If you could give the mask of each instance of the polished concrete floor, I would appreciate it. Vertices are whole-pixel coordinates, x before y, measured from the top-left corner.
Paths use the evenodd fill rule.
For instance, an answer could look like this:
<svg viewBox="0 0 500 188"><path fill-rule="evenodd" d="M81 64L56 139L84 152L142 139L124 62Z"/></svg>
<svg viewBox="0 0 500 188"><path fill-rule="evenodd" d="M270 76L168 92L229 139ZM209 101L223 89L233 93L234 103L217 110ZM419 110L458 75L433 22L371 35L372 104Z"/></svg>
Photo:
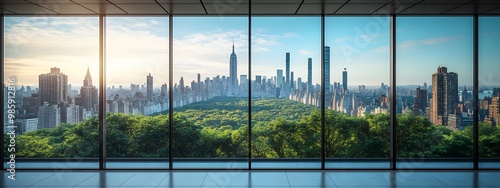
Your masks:
<svg viewBox="0 0 500 188"><path fill-rule="evenodd" d="M93 161L63 160L61 161L30 161L16 162L16 169L98 169L99 165L98 161ZM444 161L411 160L407 161L397 162L397 169L473 169L473 161L458 162L452 161ZM248 169L248 162L242 161L232 161L228 160L214 161L173 161L173 169ZM321 161L252 161L252 169L304 169L321 169ZM385 161L345 161L325 162L326 169L390 169L390 163ZM106 163L107 169L168 169L169 165L167 161L115 161ZM500 161L479 162L479 169L500 169ZM9 168L9 164L4 161L4 168Z"/></svg>
<svg viewBox="0 0 500 188"><path fill-rule="evenodd" d="M394 171L255 171L233 171L229 170L219 171L98 171L24 171L17 170L15 180L8 179L9 172L4 173L0 187L84 187L92 188L97 187L287 187L411 187L500 187L500 171L418 171L414 170Z"/></svg>

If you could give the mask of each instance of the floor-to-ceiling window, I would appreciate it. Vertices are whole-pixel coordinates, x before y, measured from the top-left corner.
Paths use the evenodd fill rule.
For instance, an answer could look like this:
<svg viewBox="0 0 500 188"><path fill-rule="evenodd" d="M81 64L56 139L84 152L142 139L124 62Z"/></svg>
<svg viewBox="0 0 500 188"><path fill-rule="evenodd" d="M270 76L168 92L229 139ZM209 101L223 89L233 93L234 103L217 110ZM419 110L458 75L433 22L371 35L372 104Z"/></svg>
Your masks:
<svg viewBox="0 0 500 188"><path fill-rule="evenodd" d="M169 169L169 125L173 125L173 169L248 169L248 153L252 155L252 169L319 169L321 165L321 133L322 75L325 82L325 153L327 169L389 169L390 139L390 113L397 113L396 132L397 169L425 168L472 168L473 146L473 113L479 114L479 168L498 168L500 79L497 75L499 39L498 17L479 17L479 76L473 79L473 18L468 16L397 16L396 21L396 109L390 109L390 33L390 19L386 17L350 17L326 16L324 46L321 46L321 16L295 17L253 16L250 24L247 16L222 16L206 17L174 16L173 30L169 31L168 17L119 17L107 16L105 27L105 96L99 96L99 21L97 17L5 17L4 97L4 167L9 168L10 154L16 153L16 168L74 169L73 168L99 168L99 111L102 106L106 114L106 168ZM474 79L479 79L478 104L474 104ZM169 32L173 32L173 53L169 54ZM169 122L169 107L172 101L174 122ZM169 55L173 55L173 70L169 70ZM169 71L173 71L173 85L169 85ZM99 97L105 98L105 104L99 104ZM478 105L479 111L474 112L474 105ZM249 23L252 37L249 42ZM251 63L247 60L251 49Z"/></svg>
<svg viewBox="0 0 500 188"><path fill-rule="evenodd" d="M479 157L480 159L479 168L499 168L500 150L500 131L499 127L500 123L500 75L497 70L500 70L500 55L498 51L500 48L500 27L498 23L500 22L500 17L496 16L494 17L479 17L478 27L479 41L478 51L479 59L478 76L479 88L478 92L479 108L478 115L479 113Z"/></svg>
<svg viewBox="0 0 500 188"><path fill-rule="evenodd" d="M389 93L390 75L390 21L388 17L326 17L325 25L325 118L326 168L389 168L390 138L390 97Z"/></svg>
<svg viewBox="0 0 500 188"><path fill-rule="evenodd" d="M248 17L174 17L173 43L174 47L173 52L174 81L173 100L174 113L173 128L173 144L172 149L174 160L174 169L215 169L248 169L248 84L251 80L248 76Z"/></svg>
<svg viewBox="0 0 500 188"><path fill-rule="evenodd" d="M169 103L168 92L169 64L168 17L106 17L106 24L105 47L106 101L105 107L106 113L106 159L107 168L168 168L168 156L169 128L168 116L163 113L168 111Z"/></svg>
<svg viewBox="0 0 500 188"><path fill-rule="evenodd" d="M267 168L320 168L321 144L320 134L321 126L321 55L321 17L252 17L252 29L252 77L248 78L252 83L251 91L252 95L251 101L252 109L251 113L252 119L252 168L256 169Z"/></svg>
<svg viewBox="0 0 500 188"><path fill-rule="evenodd" d="M473 100L471 92L473 87L473 17L405 17L401 16L396 18L396 80L397 84L396 107L392 112L397 113L396 134L396 148L398 160L397 168L472 168L473 144L472 134L473 124Z"/></svg>
<svg viewBox="0 0 500 188"><path fill-rule="evenodd" d="M33 169L39 168L50 169L98 168L98 130L99 120L97 116L99 108L98 100L99 76L99 48L98 18L94 17L5 17L4 48L5 55L4 60L4 94L3 99L5 104L3 110L5 118L4 127L4 156L6 160L3 167L18 169L26 168Z"/></svg>

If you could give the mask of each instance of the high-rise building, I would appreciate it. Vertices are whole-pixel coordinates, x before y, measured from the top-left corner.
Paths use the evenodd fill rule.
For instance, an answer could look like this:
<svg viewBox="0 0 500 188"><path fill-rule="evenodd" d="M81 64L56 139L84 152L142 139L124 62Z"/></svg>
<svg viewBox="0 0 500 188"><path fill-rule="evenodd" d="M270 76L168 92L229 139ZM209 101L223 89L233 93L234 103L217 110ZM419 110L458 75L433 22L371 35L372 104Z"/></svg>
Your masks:
<svg viewBox="0 0 500 188"><path fill-rule="evenodd" d="M344 68L344 71L342 73L342 78L343 78L342 82L342 86L344 91L347 91L348 87L347 88L348 84L348 79L347 81L348 77L346 68Z"/></svg>
<svg viewBox="0 0 500 188"><path fill-rule="evenodd" d="M98 106L98 91L96 87L92 85L92 80L91 75L89 69L87 69L87 72L83 82L83 85L80 90L81 104L78 104L88 111L97 111L98 109L97 104Z"/></svg>
<svg viewBox="0 0 500 188"><path fill-rule="evenodd" d="M153 91L153 78L149 72L149 75L147 77L147 92L146 90L147 96L146 94L147 98L147 101L152 101L153 97L152 99Z"/></svg>
<svg viewBox="0 0 500 188"><path fill-rule="evenodd" d="M159 94L163 97L166 97L168 94L168 87L166 83L164 84L162 84L161 89L161 94Z"/></svg>
<svg viewBox="0 0 500 188"><path fill-rule="evenodd" d="M26 118L36 118L38 113L38 109L40 105L41 106L38 94L31 94L31 96L29 97L24 97L23 99L23 103L22 105L24 110L26 110L25 115L26 113Z"/></svg>
<svg viewBox="0 0 500 188"><path fill-rule="evenodd" d="M49 105L59 104L59 102L66 102L66 98L68 95L67 87L68 83L68 77L64 74L61 73L59 68L55 67L51 69L51 73L43 74L39 75L39 94L40 104L44 104L44 102L48 102Z"/></svg>
<svg viewBox="0 0 500 188"><path fill-rule="evenodd" d="M420 115L425 114L427 105L427 91L426 89L422 89L419 87L417 87L416 90L416 97L414 102L414 106L413 111L414 109L414 115Z"/></svg>
<svg viewBox="0 0 500 188"><path fill-rule="evenodd" d="M237 57L235 53L234 43L234 39L233 41L232 52L230 56L230 78L229 82L230 88L230 95L234 95L233 96L236 94L236 90L238 85L237 74Z"/></svg>
<svg viewBox="0 0 500 188"><path fill-rule="evenodd" d="M493 96L491 100L492 102L490 106L489 104L489 118L494 121L491 121L492 124L497 126L500 125L500 97L498 96Z"/></svg>
<svg viewBox="0 0 500 188"><path fill-rule="evenodd" d="M3 127L4 129L4 133L6 133L9 131L5 128L9 125L8 112L8 88L7 88L4 83L3 90L3 98L4 104L2 108L3 108L3 114L2 114L4 117Z"/></svg>
<svg viewBox="0 0 500 188"><path fill-rule="evenodd" d="M307 85L307 91L308 93L312 92L312 58L308 58L308 70Z"/></svg>
<svg viewBox="0 0 500 188"><path fill-rule="evenodd" d="M248 79L247 81L247 75L240 75L240 85L244 87L247 87L247 83Z"/></svg>
<svg viewBox="0 0 500 188"><path fill-rule="evenodd" d="M284 71L286 71L285 75L286 73L285 82L285 88L284 88L286 92L289 92L290 90L290 53L288 52L286 52L286 70Z"/></svg>
<svg viewBox="0 0 500 188"><path fill-rule="evenodd" d="M180 92L183 93L184 93L184 89L185 90L183 77L181 77L179 83L180 87L179 85L180 89Z"/></svg>
<svg viewBox="0 0 500 188"><path fill-rule="evenodd" d="M61 123L77 123L81 122L83 118L82 115L82 109L77 105L71 104L65 103L67 104L63 104L59 105L60 111L60 117Z"/></svg>
<svg viewBox="0 0 500 188"><path fill-rule="evenodd" d="M448 114L457 114L458 102L458 74L453 72L447 72L447 68L439 66L436 73L432 75L432 93L430 115L430 121L437 125L448 125Z"/></svg>
<svg viewBox="0 0 500 188"><path fill-rule="evenodd" d="M492 95L495 96L500 96L500 88L493 88L493 92Z"/></svg>
<svg viewBox="0 0 500 188"><path fill-rule="evenodd" d="M299 77L298 76L296 86L297 90L302 91L303 90L302 85L302 79L303 78Z"/></svg>
<svg viewBox="0 0 500 188"><path fill-rule="evenodd" d="M295 90L294 78L294 74L293 70L290 74L290 86L289 86L292 92L293 91Z"/></svg>
<svg viewBox="0 0 500 188"><path fill-rule="evenodd" d="M330 48L329 46L325 46L324 49L324 66L325 82L324 80L325 88L325 106L327 107L329 106L330 86Z"/></svg>
<svg viewBox="0 0 500 188"><path fill-rule="evenodd" d="M276 79L277 79L276 83L276 87L283 88L281 87L284 83L283 82L283 70L281 69L277 69L277 74Z"/></svg>
<svg viewBox="0 0 500 188"><path fill-rule="evenodd" d="M59 125L61 121L60 112L58 105L51 105L47 102L44 102L44 104L38 108L38 124L37 129L50 128L51 128L55 127Z"/></svg>
<svg viewBox="0 0 500 188"><path fill-rule="evenodd" d="M258 84L262 84L262 76L260 75L256 75L255 78L256 83Z"/></svg>

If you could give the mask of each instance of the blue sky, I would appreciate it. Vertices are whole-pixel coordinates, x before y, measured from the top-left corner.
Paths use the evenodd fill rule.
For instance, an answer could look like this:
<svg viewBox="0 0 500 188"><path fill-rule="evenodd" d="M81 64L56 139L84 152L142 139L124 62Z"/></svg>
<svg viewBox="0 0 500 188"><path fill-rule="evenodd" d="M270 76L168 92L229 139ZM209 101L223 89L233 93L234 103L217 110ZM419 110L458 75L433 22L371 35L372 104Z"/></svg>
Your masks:
<svg viewBox="0 0 500 188"><path fill-rule="evenodd" d="M56 66L69 75L69 82L75 85L81 85L87 67L90 67L96 86L98 78L98 19L94 17L61 18L25 17L6 17L5 28L5 70L6 76L16 76L20 78L20 84L36 85L38 75L49 71L51 67ZM449 71L458 72L460 85L472 85L472 17L397 17L397 39L398 85L431 83L431 76L439 65L447 66ZM229 57L233 40L238 58L238 75L248 74L248 32L247 17L174 17L174 80L176 84L182 75L187 85L196 78L196 73L201 73L202 78L229 74ZM168 17L130 17L126 18L107 17L107 86L116 85L144 84L147 73L154 75L155 88L168 81ZM354 86L362 84L369 86L389 82L389 19L385 17L327 17L325 21L325 44L331 47L331 83L341 81L341 72L345 66L349 73L349 85ZM304 81L307 76L307 58L313 58L313 83L320 83L320 59L321 45L319 17L252 17L252 79L255 75L276 76L276 69L285 69L285 52L291 52L291 71L295 72L295 79L301 76ZM480 18L480 83L484 85L500 85L500 76L495 71L500 69L500 58L498 51L500 47L500 17Z"/></svg>

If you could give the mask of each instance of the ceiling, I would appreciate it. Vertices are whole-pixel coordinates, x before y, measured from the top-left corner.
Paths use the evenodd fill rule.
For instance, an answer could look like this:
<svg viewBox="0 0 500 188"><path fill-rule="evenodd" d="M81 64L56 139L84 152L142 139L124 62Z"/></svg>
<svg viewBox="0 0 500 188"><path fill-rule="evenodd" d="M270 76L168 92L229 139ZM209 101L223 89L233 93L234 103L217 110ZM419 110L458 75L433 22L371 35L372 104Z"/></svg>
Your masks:
<svg viewBox="0 0 500 188"><path fill-rule="evenodd" d="M216 16L229 15L248 15L250 0L0 0L0 9L3 15L118 15L210 15ZM252 15L321 15L323 10L326 15L385 15L389 14L406 15L469 15L473 14L488 15L500 15L500 0L251 0L251 11Z"/></svg>

